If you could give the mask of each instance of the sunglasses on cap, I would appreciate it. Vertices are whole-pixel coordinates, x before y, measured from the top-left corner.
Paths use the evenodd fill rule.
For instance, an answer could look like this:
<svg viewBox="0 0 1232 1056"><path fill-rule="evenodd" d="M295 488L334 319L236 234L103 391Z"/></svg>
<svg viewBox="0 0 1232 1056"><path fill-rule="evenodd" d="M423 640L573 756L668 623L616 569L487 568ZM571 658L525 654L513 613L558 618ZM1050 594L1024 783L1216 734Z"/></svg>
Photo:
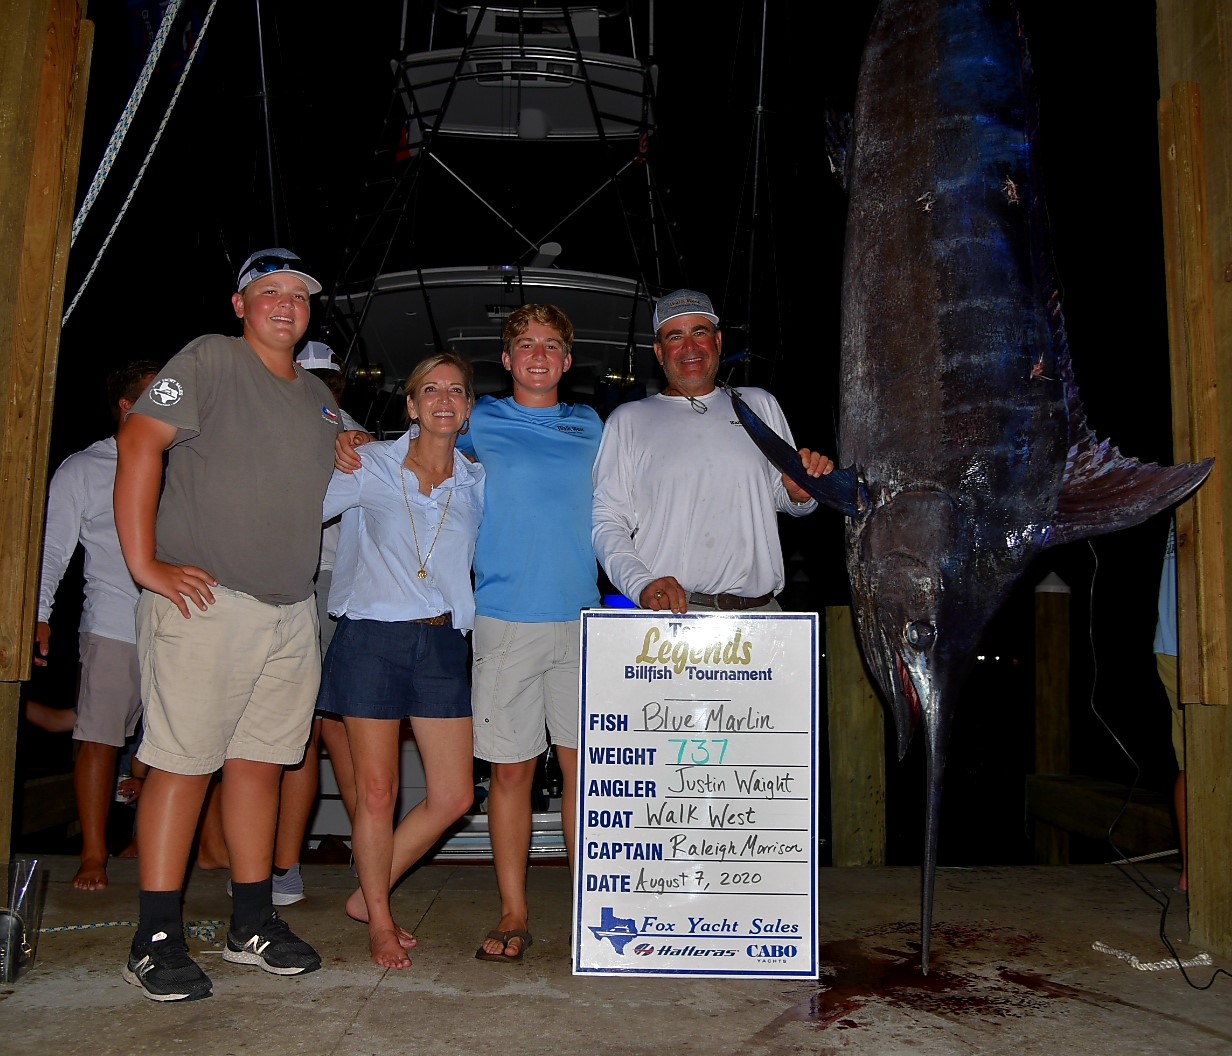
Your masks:
<svg viewBox="0 0 1232 1056"><path fill-rule="evenodd" d="M283 270L298 270L303 264L302 260L297 257L269 256L259 256L250 262L244 273L246 278L254 278L258 275L271 273Z"/></svg>
<svg viewBox="0 0 1232 1056"><path fill-rule="evenodd" d="M268 254L255 257L248 262L240 277L239 288L242 289L262 275L276 273L282 271L289 271L305 277L312 293L320 292L320 285L306 273L302 259L293 255L288 256Z"/></svg>

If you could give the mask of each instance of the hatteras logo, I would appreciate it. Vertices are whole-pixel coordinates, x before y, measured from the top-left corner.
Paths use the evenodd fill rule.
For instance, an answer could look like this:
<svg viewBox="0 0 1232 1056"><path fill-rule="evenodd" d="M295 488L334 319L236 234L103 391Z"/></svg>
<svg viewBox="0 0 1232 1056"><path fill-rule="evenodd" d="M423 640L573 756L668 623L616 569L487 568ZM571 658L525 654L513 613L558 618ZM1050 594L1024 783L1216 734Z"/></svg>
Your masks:
<svg viewBox="0 0 1232 1056"><path fill-rule="evenodd" d="M151 400L162 406L172 406L176 404L183 398L184 388L177 380L170 378L160 378L149 387L147 391Z"/></svg>
<svg viewBox="0 0 1232 1056"><path fill-rule="evenodd" d="M651 944L643 943L636 946L634 950L634 953L640 956L648 956L654 953L654 946Z"/></svg>

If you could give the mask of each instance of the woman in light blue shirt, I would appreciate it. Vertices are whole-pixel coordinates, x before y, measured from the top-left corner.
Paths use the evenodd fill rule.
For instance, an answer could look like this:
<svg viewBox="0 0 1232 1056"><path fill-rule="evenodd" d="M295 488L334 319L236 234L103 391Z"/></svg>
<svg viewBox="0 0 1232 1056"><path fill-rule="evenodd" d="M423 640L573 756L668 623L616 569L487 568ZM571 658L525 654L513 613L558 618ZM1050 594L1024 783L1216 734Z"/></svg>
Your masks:
<svg viewBox="0 0 1232 1056"><path fill-rule="evenodd" d="M484 499L484 469L454 450L457 436L467 430L474 397L471 365L454 353L442 353L420 362L405 386L412 429L396 440L368 444L362 450L362 468L354 474L335 472L324 502L323 519L343 514L328 608L339 621L324 661L318 709L343 716L356 772L357 800L351 840L361 887L346 902L348 915L368 923L372 961L385 968L408 968L415 938L393 920L388 899L391 888L474 802L472 731L466 633L473 628L475 607L470 572ZM394 812L400 785L400 732L403 719L409 717L425 771L428 795L393 828Z"/></svg>

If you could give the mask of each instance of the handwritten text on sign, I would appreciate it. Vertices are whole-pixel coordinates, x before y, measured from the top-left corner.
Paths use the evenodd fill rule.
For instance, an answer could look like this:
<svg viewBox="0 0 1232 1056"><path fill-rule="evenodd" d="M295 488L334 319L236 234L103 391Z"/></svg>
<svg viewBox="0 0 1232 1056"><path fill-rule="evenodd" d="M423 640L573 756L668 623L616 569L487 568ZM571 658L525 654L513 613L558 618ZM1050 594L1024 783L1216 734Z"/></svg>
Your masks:
<svg viewBox="0 0 1232 1056"><path fill-rule="evenodd" d="M817 977L816 833L818 624L816 613L781 613L668 615L641 611L597 610L584 612L574 961L576 973L794 977Z"/></svg>

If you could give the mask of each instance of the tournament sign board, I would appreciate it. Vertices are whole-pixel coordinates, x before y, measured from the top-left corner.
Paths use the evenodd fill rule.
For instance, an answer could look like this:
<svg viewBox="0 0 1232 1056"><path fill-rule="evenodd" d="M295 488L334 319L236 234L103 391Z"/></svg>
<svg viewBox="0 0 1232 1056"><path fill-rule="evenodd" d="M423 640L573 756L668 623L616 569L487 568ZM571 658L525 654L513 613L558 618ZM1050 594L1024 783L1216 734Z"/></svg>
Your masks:
<svg viewBox="0 0 1232 1056"><path fill-rule="evenodd" d="M678 615L640 610L586 610L582 615L582 689L577 794L576 885L573 916L574 974L718 977L818 978L817 843L819 627L817 613L715 613Z"/></svg>

